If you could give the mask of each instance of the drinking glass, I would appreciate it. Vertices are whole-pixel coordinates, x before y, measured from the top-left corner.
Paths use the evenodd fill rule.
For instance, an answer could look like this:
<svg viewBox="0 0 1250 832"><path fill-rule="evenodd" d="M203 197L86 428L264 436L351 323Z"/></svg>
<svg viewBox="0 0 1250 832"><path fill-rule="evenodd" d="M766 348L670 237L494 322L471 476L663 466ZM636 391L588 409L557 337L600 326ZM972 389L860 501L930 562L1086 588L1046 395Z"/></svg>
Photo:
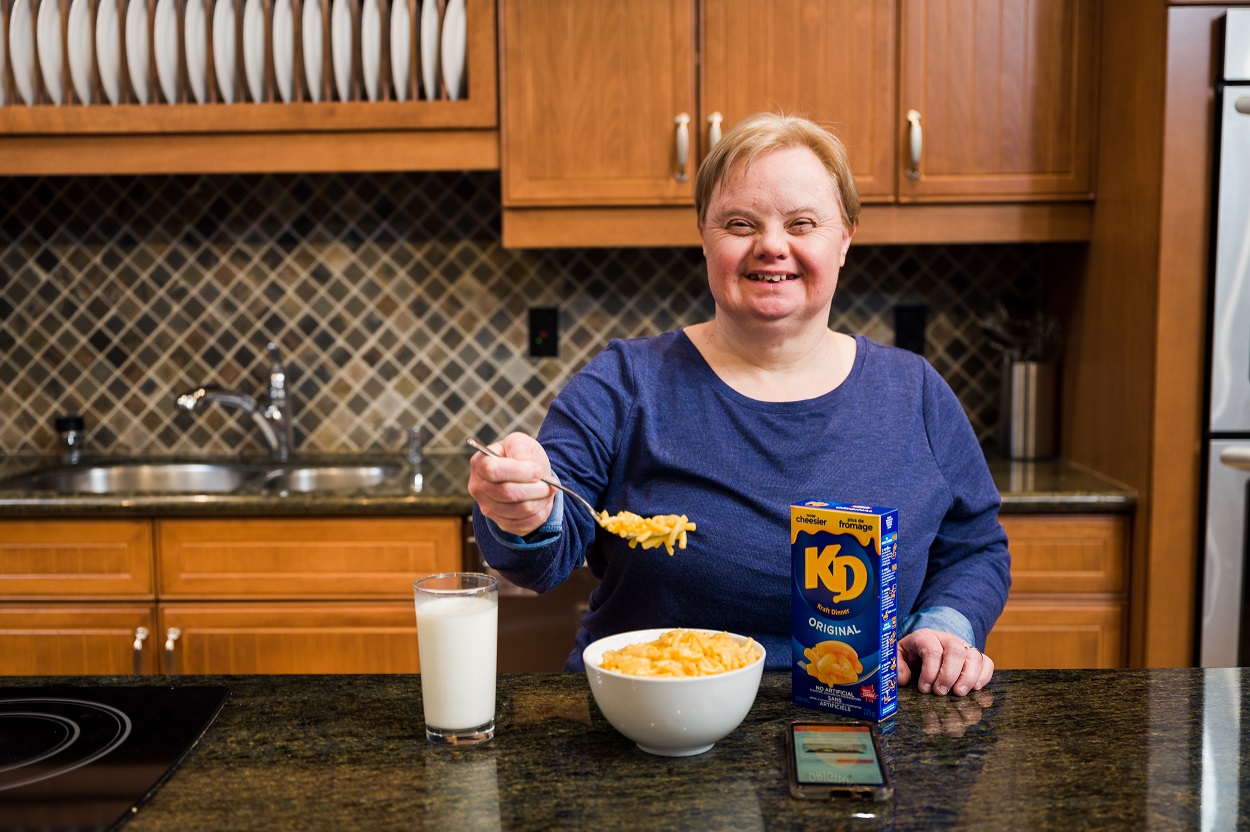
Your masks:
<svg viewBox="0 0 1250 832"><path fill-rule="evenodd" d="M498 580L486 574L456 572L432 575L414 582L414 589L423 707L427 740L439 745L458 745L485 742L493 737L495 728L498 601Z"/></svg>

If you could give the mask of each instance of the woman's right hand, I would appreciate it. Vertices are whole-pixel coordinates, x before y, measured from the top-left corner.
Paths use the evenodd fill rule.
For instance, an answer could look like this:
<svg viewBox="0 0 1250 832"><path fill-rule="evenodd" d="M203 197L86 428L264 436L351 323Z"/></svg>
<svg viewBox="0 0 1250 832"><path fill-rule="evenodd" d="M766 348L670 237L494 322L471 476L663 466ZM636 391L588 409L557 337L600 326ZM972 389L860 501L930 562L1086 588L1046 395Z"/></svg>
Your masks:
<svg viewBox="0 0 1250 832"><path fill-rule="evenodd" d="M555 490L539 478L550 473L550 463L545 450L533 437L520 433L512 433L488 447L505 458L493 458L479 452L471 456L468 489L484 516L495 522L503 531L522 536L532 533L548 520L554 504Z"/></svg>

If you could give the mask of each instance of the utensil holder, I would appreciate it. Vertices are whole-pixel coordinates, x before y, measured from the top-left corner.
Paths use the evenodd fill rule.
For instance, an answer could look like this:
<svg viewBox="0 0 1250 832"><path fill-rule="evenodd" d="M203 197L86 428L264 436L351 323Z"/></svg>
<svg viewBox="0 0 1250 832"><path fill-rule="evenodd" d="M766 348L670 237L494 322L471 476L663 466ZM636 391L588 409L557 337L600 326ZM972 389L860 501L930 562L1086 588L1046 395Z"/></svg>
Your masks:
<svg viewBox="0 0 1250 832"><path fill-rule="evenodd" d="M999 423L1000 450L1011 459L1040 459L1054 456L1056 452L1056 388L1057 368L1055 362L1006 359L1004 363Z"/></svg>

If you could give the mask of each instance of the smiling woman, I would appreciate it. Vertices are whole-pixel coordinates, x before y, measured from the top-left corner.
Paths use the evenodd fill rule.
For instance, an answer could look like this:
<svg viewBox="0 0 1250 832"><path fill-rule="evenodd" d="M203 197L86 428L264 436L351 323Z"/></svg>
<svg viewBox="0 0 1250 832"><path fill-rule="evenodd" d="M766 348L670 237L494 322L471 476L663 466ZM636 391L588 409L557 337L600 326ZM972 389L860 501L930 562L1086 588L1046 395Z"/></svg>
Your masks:
<svg viewBox="0 0 1250 832"><path fill-rule="evenodd" d="M791 647L789 506L807 498L890 507L900 512L898 582L900 683L913 679L924 692L965 694L988 683L995 664L978 650L1004 605L1010 580L1006 539L997 518L1000 500L973 431L955 395L927 361L913 353L829 329L831 306L854 234L859 205L844 146L835 136L804 119L764 114L735 124L704 162L697 179L698 211L714 314L710 320L654 337L613 342L570 381L553 402L537 438L512 433L492 448L504 458L473 457L468 490L474 497L476 536L489 563L514 582L543 592L559 584L585 561L600 580L566 669L580 669L580 651L595 639L624 631L673 626L742 633L764 645L769 667L806 673L809 658ZM605 533L581 513L564 511L563 497L540 479L549 475L578 482L580 493L600 511L687 515L698 527L682 557L650 556Z"/></svg>

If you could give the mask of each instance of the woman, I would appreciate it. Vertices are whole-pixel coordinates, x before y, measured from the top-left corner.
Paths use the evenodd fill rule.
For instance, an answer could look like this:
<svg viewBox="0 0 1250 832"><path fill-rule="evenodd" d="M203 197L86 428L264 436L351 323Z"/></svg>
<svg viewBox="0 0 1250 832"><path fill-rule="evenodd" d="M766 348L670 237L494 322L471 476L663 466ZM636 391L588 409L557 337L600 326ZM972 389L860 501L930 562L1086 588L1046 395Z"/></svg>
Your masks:
<svg viewBox="0 0 1250 832"><path fill-rule="evenodd" d="M566 669L579 669L581 649L598 637L632 629L679 626L729 630L753 636L766 646L770 669L790 667L789 505L802 499L824 499L899 508L899 683L915 680L920 690L963 695L986 685L995 665L980 650L1006 599L1010 578L1005 535L996 517L1000 502L972 428L954 394L927 362L912 353L828 329L832 299L855 229L860 205L844 148L836 138L805 119L763 114L739 122L703 161L696 183L696 206L715 309L713 320L650 338L614 341L571 380L553 403L537 439L513 433L492 448L507 458L472 457L469 490L475 499L475 528L488 562L512 581L543 592L557 585L584 561L600 579ZM590 515L538 479L549 472L610 513L685 514L698 525L686 548L669 557L663 549L643 551L598 530Z"/></svg>

